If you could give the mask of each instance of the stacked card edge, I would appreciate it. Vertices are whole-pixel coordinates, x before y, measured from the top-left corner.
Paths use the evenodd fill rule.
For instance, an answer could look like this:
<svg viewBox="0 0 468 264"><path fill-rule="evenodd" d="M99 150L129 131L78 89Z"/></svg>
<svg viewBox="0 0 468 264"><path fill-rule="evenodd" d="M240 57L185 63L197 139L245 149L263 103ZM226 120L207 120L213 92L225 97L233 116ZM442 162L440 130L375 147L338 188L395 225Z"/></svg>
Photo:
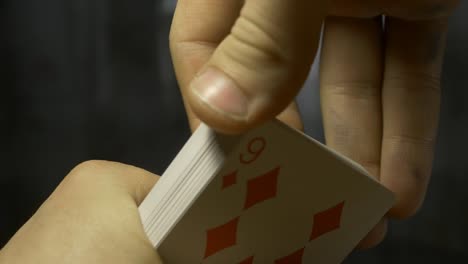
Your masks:
<svg viewBox="0 0 468 264"><path fill-rule="evenodd" d="M223 163L225 155L215 139L215 133L210 129L206 125L202 124L187 142L169 166L160 179L139 207L140 214L145 231L154 247L157 248L175 225L196 200L206 187L217 174Z"/></svg>

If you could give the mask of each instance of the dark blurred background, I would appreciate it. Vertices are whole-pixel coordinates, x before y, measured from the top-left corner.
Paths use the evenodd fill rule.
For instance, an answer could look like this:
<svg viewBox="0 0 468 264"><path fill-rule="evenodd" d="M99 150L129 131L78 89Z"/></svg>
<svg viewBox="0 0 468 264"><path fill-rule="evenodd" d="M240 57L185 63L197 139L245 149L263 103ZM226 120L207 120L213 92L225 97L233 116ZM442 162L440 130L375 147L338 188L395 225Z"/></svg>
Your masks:
<svg viewBox="0 0 468 264"><path fill-rule="evenodd" d="M161 174L190 135L181 99L174 76L168 48L168 34L175 0L142 0L138 1L106 0L63 1L59 0L0 0L0 74L2 82L0 97L0 248L49 195L67 172L80 162L91 159L103 159L119 161L142 167ZM407 221L392 222L387 238L378 248L353 254L345 263L417 263L468 262L468 176L468 159L465 152L468 148L468 71L468 2L464 1L451 21L443 77L442 113L433 175L425 205L417 216ZM323 140L317 88L317 67L313 67L310 77L299 98L307 133L319 140Z"/></svg>

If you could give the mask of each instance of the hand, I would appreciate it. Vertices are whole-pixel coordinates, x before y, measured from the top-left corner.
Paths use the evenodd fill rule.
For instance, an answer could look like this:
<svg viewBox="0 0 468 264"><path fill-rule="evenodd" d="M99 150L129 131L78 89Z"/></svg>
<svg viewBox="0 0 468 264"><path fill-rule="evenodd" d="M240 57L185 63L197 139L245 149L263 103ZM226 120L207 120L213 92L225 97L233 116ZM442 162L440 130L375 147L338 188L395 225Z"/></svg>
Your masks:
<svg viewBox="0 0 468 264"><path fill-rule="evenodd" d="M321 102L326 140L328 145L358 162L396 194L397 201L387 217L405 218L414 214L422 203L430 175L438 118L440 94L440 76L448 18L459 1L453 0L334 0L290 0L179 0L170 35L172 57L192 129L202 120L213 128L228 133L239 133L275 116L296 128L302 127L294 99L306 78L317 49L322 22L325 18L321 64ZM386 218L361 243L361 247L370 247L382 241L386 231ZM385 14L384 26L381 14Z"/></svg>
<svg viewBox="0 0 468 264"><path fill-rule="evenodd" d="M65 263L69 264L96 263L122 263L156 264L161 262L144 232L137 207L155 183L159 177L148 172L134 167L112 162L92 161L79 165L67 176L54 192L29 221L23 226L0 252L0 264Z"/></svg>

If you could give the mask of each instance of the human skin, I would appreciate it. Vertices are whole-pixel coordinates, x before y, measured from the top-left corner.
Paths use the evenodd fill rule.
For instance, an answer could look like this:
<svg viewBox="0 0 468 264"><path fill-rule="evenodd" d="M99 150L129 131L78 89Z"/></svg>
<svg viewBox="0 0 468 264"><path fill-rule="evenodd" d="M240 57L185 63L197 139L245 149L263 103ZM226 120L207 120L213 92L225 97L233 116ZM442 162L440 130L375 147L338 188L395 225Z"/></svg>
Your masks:
<svg viewBox="0 0 468 264"><path fill-rule="evenodd" d="M361 164L385 186L396 194L396 204L360 244L364 248L375 246L385 237L388 218L405 219L415 214L423 202L430 176L439 115L440 79L448 19L459 1L453 0L274 0L179 0L171 29L170 44L174 65L192 130L196 128L201 121L222 132L232 134L240 133L275 117L294 127L301 129L302 123L294 99L306 78L316 53L324 20L320 73L321 106L325 136L327 145ZM385 14L385 24L381 21Z"/></svg>
<svg viewBox="0 0 468 264"><path fill-rule="evenodd" d="M142 264L155 264L162 263L157 253L152 246L143 229L138 210L138 206L152 187L158 181L158 176L138 168L114 162L98 161L89 161L79 165L70 172L52 194L31 218L14 236L0 252L0 264L51 264L55 263L66 264L100 264L104 263L121 264L135 263Z"/></svg>

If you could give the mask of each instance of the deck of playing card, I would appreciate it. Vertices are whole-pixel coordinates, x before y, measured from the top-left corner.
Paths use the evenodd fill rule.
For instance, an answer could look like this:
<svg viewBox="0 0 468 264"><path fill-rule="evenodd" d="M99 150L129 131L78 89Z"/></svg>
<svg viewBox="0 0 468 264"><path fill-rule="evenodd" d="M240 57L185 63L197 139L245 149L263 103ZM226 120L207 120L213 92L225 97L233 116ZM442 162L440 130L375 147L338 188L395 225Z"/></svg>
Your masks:
<svg viewBox="0 0 468 264"><path fill-rule="evenodd" d="M139 208L145 231L164 261L170 264L211 263L290 263L340 263L390 208L394 201L393 194L368 175L362 167L303 134L275 120L258 127L239 136L220 135L204 125L200 126L185 145Z"/></svg>

